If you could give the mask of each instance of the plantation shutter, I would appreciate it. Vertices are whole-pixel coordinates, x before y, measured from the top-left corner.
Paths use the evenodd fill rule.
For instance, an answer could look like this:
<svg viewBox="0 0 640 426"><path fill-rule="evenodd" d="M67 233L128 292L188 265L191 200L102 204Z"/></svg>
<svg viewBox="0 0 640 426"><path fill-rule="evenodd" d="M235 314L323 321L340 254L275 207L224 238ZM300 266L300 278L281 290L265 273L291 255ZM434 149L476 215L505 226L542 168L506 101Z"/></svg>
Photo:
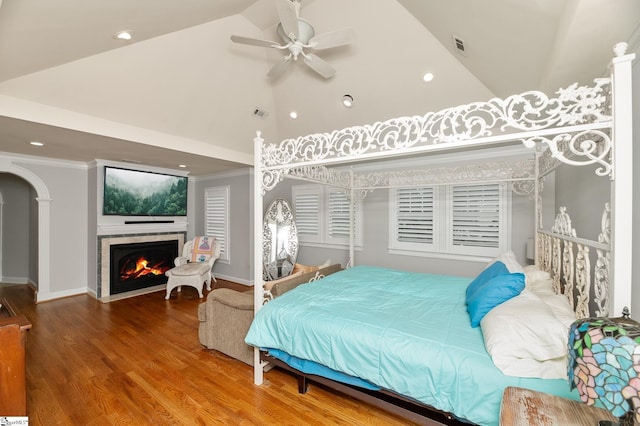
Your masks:
<svg viewBox="0 0 640 426"><path fill-rule="evenodd" d="M293 196L294 200L295 221L300 241L320 241L320 192L316 190L314 191L308 191L304 190L296 191L294 186L294 192Z"/></svg>
<svg viewBox="0 0 640 426"><path fill-rule="evenodd" d="M215 237L216 243L220 245L221 249L220 259L224 260L228 260L228 211L229 187L214 187L205 189L205 227L204 231L206 235Z"/></svg>
<svg viewBox="0 0 640 426"><path fill-rule="evenodd" d="M434 244L434 188L430 187L424 188L408 188L396 190L396 241L406 243L429 244Z"/></svg>
<svg viewBox="0 0 640 426"><path fill-rule="evenodd" d="M344 192L330 192L328 201L329 207L329 222L328 226L330 239L342 239L349 240L350 232L350 203L348 198Z"/></svg>
<svg viewBox="0 0 640 426"><path fill-rule="evenodd" d="M499 184L485 184L483 185L456 185L452 187L452 245L457 246L492 248L500 248L500 225L501 193Z"/></svg>

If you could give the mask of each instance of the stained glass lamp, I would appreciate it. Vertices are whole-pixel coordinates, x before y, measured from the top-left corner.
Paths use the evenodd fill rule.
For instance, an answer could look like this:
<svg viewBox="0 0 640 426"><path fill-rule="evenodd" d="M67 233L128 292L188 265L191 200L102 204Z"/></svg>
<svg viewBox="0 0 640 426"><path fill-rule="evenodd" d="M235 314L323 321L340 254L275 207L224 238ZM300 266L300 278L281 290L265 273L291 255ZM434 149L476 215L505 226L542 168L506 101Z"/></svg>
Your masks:
<svg viewBox="0 0 640 426"><path fill-rule="evenodd" d="M569 332L568 353L568 373L571 389L577 388L583 402L592 406L598 401L615 416L619 418L621 426L634 425L634 421L640 423L640 324L626 317L621 318L584 318L574 322ZM612 423L602 421L601 425Z"/></svg>

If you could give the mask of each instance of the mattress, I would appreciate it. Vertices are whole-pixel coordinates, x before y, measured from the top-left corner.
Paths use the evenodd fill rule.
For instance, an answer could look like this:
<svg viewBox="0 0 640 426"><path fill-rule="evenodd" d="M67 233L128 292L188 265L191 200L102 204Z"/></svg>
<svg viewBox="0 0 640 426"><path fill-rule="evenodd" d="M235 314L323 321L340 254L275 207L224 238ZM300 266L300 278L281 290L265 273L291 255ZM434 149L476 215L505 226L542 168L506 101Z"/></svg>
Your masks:
<svg viewBox="0 0 640 426"><path fill-rule="evenodd" d="M321 280L302 285L266 304L257 314L245 339L248 344L256 347L277 349L304 360L309 360L383 388L388 389L477 424L497 426L503 390L508 386L524 387L574 399L579 399L566 380L521 378L503 375L494 365L484 346L481 329L471 327L465 304L465 291L470 279L461 277L416 273L376 267L358 266L328 276Z"/></svg>

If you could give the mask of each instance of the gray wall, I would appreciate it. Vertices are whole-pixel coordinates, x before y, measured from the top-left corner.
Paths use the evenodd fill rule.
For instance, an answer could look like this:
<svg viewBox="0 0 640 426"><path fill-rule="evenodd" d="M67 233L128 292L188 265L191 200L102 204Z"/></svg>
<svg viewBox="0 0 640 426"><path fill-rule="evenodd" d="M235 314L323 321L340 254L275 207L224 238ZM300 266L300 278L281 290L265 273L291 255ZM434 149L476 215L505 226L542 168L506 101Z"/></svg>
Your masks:
<svg viewBox="0 0 640 426"><path fill-rule="evenodd" d="M0 192L3 198L2 245L2 274L1 281L15 283L25 283L35 278L30 267L30 242L33 238L30 234L30 225L32 218L32 214L34 192L30 184L20 177L6 173L0 173Z"/></svg>
<svg viewBox="0 0 640 426"><path fill-rule="evenodd" d="M87 228L86 232L87 248L87 259L91 259L87 265L87 288L93 297L97 297L97 288L98 284L97 279L98 272L97 251L97 247L98 199L97 184L99 168L94 164L87 172Z"/></svg>
<svg viewBox="0 0 640 426"><path fill-rule="evenodd" d="M188 235L189 239L196 235L201 235L204 231L204 190L209 187L230 186L229 212L230 221L229 230L229 262L216 261L213 271L215 276L243 284L251 284L253 276L252 260L253 256L253 238L252 234L253 214L253 174L249 168L235 172L226 173L195 179L194 184L194 212L193 216L194 226L194 235Z"/></svg>
<svg viewBox="0 0 640 426"><path fill-rule="evenodd" d="M87 170L83 167L65 167L57 164L46 162L31 163L25 162L19 165L34 173L46 184L51 198L50 207L50 227L49 231L50 247L50 293L53 298L86 292L87 286L86 275L88 258L87 233L88 202L87 193ZM35 240L32 245L38 246ZM30 248L27 253L34 249Z"/></svg>
<svg viewBox="0 0 640 426"><path fill-rule="evenodd" d="M355 251L355 263L382 266L419 272L450 274L454 271L456 275L471 277L476 275L486 264L486 260L474 261L463 261L448 259L441 259L403 255L393 255L388 253L389 218L388 197L388 190L380 189L369 193L364 200L363 209L364 213L363 232L363 248ZM513 194L512 199L512 239L511 246L521 264L526 264L526 240L534 235L534 226L533 201L527 197ZM344 250L328 249L301 245L297 262L305 264L319 264L329 260L333 263L339 263L345 266L349 258L348 248ZM266 194L264 200L264 210L274 198L284 198L291 201L291 186L305 183L295 180L285 180L274 189Z"/></svg>
<svg viewBox="0 0 640 426"><path fill-rule="evenodd" d="M30 193L29 200L30 198L29 237L29 283L36 285L38 281L38 264L39 266L38 245L39 230L38 227L38 210L37 191L30 185Z"/></svg>
<svg viewBox="0 0 640 426"><path fill-rule="evenodd" d="M593 240L597 240L601 230L601 221L605 203L609 203L611 198L611 182L608 176L604 177L596 175L594 166L571 166L563 164L555 170L556 182L556 193L555 202L557 209L562 206L567 207L567 212L572 220L572 225L579 237Z"/></svg>

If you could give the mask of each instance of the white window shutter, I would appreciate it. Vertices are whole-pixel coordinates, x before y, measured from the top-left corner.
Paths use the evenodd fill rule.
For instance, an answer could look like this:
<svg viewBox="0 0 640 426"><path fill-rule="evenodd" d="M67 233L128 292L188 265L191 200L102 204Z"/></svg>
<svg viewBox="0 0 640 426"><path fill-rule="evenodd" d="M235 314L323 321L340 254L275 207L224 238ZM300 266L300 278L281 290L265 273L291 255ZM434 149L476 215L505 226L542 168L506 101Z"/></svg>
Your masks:
<svg viewBox="0 0 640 426"><path fill-rule="evenodd" d="M299 240L302 242L319 242L321 238L320 209L321 211L321 195L318 187L316 188L300 186L301 187L294 186L292 189L294 216Z"/></svg>
<svg viewBox="0 0 640 426"><path fill-rule="evenodd" d="M452 186L452 225L451 244L455 247L473 247L499 249L500 245L501 217L501 192L499 184L485 184L481 185L458 185Z"/></svg>
<svg viewBox="0 0 640 426"><path fill-rule="evenodd" d="M328 223L328 240L337 242L336 240L348 243L350 236L350 202L345 192L331 191L328 194L328 210L329 214ZM354 215L354 227L355 225L355 217Z"/></svg>
<svg viewBox="0 0 640 426"><path fill-rule="evenodd" d="M229 260L229 248L228 229L229 215L228 211L229 203L229 186L222 187L213 187L205 189L205 227L204 231L206 235L215 237L216 243L220 245L221 249L220 260Z"/></svg>
<svg viewBox="0 0 640 426"><path fill-rule="evenodd" d="M396 202L395 206L396 224L396 241L400 243L406 243L425 244L432 245L434 242L434 189L430 187L425 188L408 188L396 190Z"/></svg>

